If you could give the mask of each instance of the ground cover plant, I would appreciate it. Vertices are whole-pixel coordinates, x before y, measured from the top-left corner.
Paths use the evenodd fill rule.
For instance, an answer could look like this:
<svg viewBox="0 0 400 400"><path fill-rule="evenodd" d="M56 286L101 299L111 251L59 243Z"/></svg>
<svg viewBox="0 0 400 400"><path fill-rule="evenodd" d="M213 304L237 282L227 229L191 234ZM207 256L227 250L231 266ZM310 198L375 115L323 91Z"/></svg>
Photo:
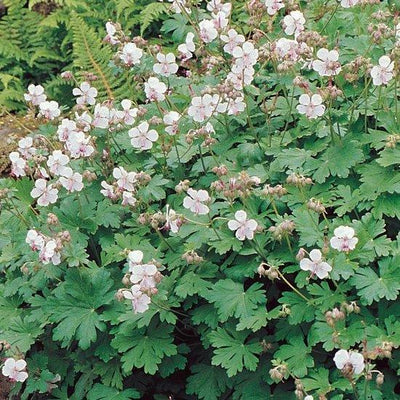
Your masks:
<svg viewBox="0 0 400 400"><path fill-rule="evenodd" d="M150 42L112 21L105 21L101 38L78 16L74 32L86 46L76 54L79 67L61 73L76 101L73 106L55 101L38 81L26 88L27 112L38 124L10 155L10 176L1 179L0 256L0 328L3 395L23 399L166 399L242 400L275 399L399 399L400 317L400 239L398 235L400 202L398 111L400 3L370 0L310 1L273 0L194 3L178 0L170 3L154 3L154 14L167 13L160 28L161 42Z"/></svg>

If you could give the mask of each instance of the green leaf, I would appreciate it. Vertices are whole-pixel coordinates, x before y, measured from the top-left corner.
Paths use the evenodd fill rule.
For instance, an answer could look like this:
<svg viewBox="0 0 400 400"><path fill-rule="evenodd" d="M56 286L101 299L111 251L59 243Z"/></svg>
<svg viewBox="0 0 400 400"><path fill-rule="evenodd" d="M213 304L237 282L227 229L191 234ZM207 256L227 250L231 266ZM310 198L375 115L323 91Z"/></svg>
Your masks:
<svg viewBox="0 0 400 400"><path fill-rule="evenodd" d="M176 295L182 298L185 298L189 296L192 296L197 293L201 293L211 287L211 283L203 279L197 274L193 272L189 272L181 276L179 280L179 284L176 286L175 291Z"/></svg>
<svg viewBox="0 0 400 400"><path fill-rule="evenodd" d="M134 367L139 368L144 368L145 373L153 375L157 372L158 366L165 356L172 356L177 354L177 347L173 342L173 337L172 333L174 329L173 325L163 324L156 325L153 321L147 330L141 329L132 329L132 324L127 324L119 328L116 332L115 338L112 342L112 346L123 354L121 360L123 364L123 369L125 373L130 373Z"/></svg>
<svg viewBox="0 0 400 400"><path fill-rule="evenodd" d="M351 282L357 288L363 304L371 305L373 301L378 301L383 298L390 300L396 300L400 290L400 270L399 265L400 261L400 257L398 256L391 258L386 258L379 262L379 276L371 267L360 268L354 276L352 277Z"/></svg>
<svg viewBox="0 0 400 400"><path fill-rule="evenodd" d="M380 152L379 156L380 156L377 160L378 164L384 167L388 167L388 166L400 164L400 149L397 147L393 148L386 148L382 151Z"/></svg>
<svg viewBox="0 0 400 400"><path fill-rule="evenodd" d="M61 341L63 347L68 346L74 338L78 340L78 344L82 349L86 349L96 340L97 336L96 330L104 331L106 327L99 308L114 301L114 291L110 290L113 286L113 282L108 271L96 268L92 270L88 269L72 269L68 270L65 277L66 281L57 287L53 292L54 296L47 298L43 305L44 311L49 313L51 321L58 324L53 331L53 339Z"/></svg>
<svg viewBox="0 0 400 400"><path fill-rule="evenodd" d="M141 397L140 393L134 389L128 389L121 391L115 388L109 387L102 384L96 383L93 387L87 394L87 400L123 400L140 399Z"/></svg>
<svg viewBox="0 0 400 400"><path fill-rule="evenodd" d="M314 366L314 362L313 358L310 354L311 352L311 348L306 346L302 338L300 337L295 337L290 339L289 340L289 344L281 345L277 351L275 352L274 357L287 363L289 369L291 373L300 378L304 377L307 373L307 369Z"/></svg>
<svg viewBox="0 0 400 400"><path fill-rule="evenodd" d="M242 284L229 279L217 281L213 288L203 295L207 300L214 304L217 309L220 321L223 322L227 321L229 317L234 317L239 318L248 317L254 315L254 311L258 308L258 304L265 304L266 302L265 292L261 289L262 285L259 283L255 283L246 290L245 291Z"/></svg>
<svg viewBox="0 0 400 400"><path fill-rule="evenodd" d="M229 381L225 371L219 367L207 365L208 364L196 364L191 369L192 374L188 378L186 388L186 393L196 395L198 399L209 400L219 400L229 384Z"/></svg>
<svg viewBox="0 0 400 400"><path fill-rule="evenodd" d="M245 368L251 371L255 371L257 367L259 360L257 356L255 356L261 352L261 347L258 339L253 339L247 342L248 335L248 331L244 331L238 332L233 329L229 332L222 328L217 328L217 330L210 333L208 337L213 347L215 347L212 359L212 364L224 367L227 371L228 377L232 377Z"/></svg>

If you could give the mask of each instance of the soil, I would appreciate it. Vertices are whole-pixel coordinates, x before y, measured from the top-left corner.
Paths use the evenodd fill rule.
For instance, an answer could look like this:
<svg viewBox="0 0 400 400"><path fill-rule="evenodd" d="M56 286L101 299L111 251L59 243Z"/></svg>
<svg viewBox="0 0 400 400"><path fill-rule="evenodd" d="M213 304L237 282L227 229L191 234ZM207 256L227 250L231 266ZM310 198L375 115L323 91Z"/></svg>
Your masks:
<svg viewBox="0 0 400 400"><path fill-rule="evenodd" d="M0 373L0 400L8 400L9 398L8 396L10 391L12 387L12 385L8 379L2 375Z"/></svg>

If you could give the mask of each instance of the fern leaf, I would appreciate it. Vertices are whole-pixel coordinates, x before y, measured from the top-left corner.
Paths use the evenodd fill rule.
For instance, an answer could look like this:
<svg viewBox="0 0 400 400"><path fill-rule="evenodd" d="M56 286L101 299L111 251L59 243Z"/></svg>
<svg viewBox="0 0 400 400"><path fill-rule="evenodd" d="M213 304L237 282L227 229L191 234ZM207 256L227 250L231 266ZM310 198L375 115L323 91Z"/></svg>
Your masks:
<svg viewBox="0 0 400 400"><path fill-rule="evenodd" d="M152 22L159 20L162 15L168 11L168 5L164 3L156 2L148 4L145 8L144 8L140 14L141 20L141 34L142 36L146 29L150 26Z"/></svg>

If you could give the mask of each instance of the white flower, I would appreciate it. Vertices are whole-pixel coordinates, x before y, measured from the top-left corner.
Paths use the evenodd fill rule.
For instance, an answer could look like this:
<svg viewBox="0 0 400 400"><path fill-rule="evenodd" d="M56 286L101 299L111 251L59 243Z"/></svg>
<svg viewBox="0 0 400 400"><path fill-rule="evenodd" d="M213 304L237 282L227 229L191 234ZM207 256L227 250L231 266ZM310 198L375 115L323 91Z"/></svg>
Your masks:
<svg viewBox="0 0 400 400"><path fill-rule="evenodd" d="M55 101L45 101L40 103L39 108L40 108L39 115L40 115L50 120L52 120L57 117L61 114L61 110L59 108L59 104Z"/></svg>
<svg viewBox="0 0 400 400"><path fill-rule="evenodd" d="M195 51L195 45L193 41L195 35L191 32L189 32L186 37L185 43L181 44L178 46L178 50L182 55L184 60L190 59L193 55L192 53Z"/></svg>
<svg viewBox="0 0 400 400"><path fill-rule="evenodd" d="M283 5L283 0L265 0L265 5L267 8L267 13L272 16L273 15L277 13L281 8L285 7L284 3Z"/></svg>
<svg viewBox="0 0 400 400"><path fill-rule="evenodd" d="M153 144L158 138L158 132L153 129L149 130L149 126L148 122L144 121L136 127L129 130L128 133L131 138L131 143L133 147L143 150L147 150L152 148Z"/></svg>
<svg viewBox="0 0 400 400"><path fill-rule="evenodd" d="M313 396L309 395L308 395L304 397L304 400L314 400Z"/></svg>
<svg viewBox="0 0 400 400"><path fill-rule="evenodd" d="M145 84L145 88L144 88L147 99L151 101L162 101L165 99L165 95L164 95L167 89L167 86L157 78L155 77L150 77L146 83Z"/></svg>
<svg viewBox="0 0 400 400"><path fill-rule="evenodd" d="M122 200L121 204L124 206L131 205L129 206L133 206L136 204L137 200L132 193L127 191L123 191L122 196Z"/></svg>
<svg viewBox="0 0 400 400"><path fill-rule="evenodd" d="M345 368L351 367L350 371L355 374L360 374L364 370L365 366L364 359L363 355L357 352L353 351L349 351L341 349L342 350L337 351L333 359L337 368L341 370Z"/></svg>
<svg viewBox="0 0 400 400"><path fill-rule="evenodd" d="M30 193L33 198L37 198L38 205L43 206L47 206L56 202L58 198L58 190L52 187L52 185L47 186L47 181L41 178L35 181L35 186Z"/></svg>
<svg viewBox="0 0 400 400"><path fill-rule="evenodd" d="M75 121L67 119L63 119L61 123L58 127L57 132L59 140L63 142L67 141L72 132L77 132L78 130L77 126Z"/></svg>
<svg viewBox="0 0 400 400"><path fill-rule="evenodd" d="M18 152L12 152L9 154L9 158L12 164L11 167L11 174L16 177L26 176L26 174L25 169L27 165L26 161L22 158Z"/></svg>
<svg viewBox="0 0 400 400"><path fill-rule="evenodd" d="M27 232L26 240L25 240L28 245L29 243L29 245L33 251L41 250L43 247L45 242L43 237L40 233L33 229L32 229Z"/></svg>
<svg viewBox="0 0 400 400"><path fill-rule="evenodd" d="M334 50L330 51L324 48L318 50L317 54L318 60L314 60L312 63L312 67L314 71L318 72L320 76L332 76L336 75L340 73L341 69L340 63L338 61L339 55L338 51Z"/></svg>
<svg viewBox="0 0 400 400"><path fill-rule="evenodd" d="M151 300L149 296L141 291L141 289L140 285L133 285L130 290L125 290L124 289L123 294L125 298L131 300L133 309L135 313L142 313L149 309L149 305L151 302Z"/></svg>
<svg viewBox="0 0 400 400"><path fill-rule="evenodd" d="M49 157L47 161L47 166L48 166L51 173L55 175L62 175L65 170L66 166L69 162L70 160L68 156L64 154L63 154L61 150L55 150Z"/></svg>
<svg viewBox="0 0 400 400"><path fill-rule="evenodd" d="M354 228L347 226L340 226L334 230L334 237L330 241L331 247L339 251L347 252L355 249L355 247L358 242L358 238L354 237L355 233Z"/></svg>
<svg viewBox="0 0 400 400"><path fill-rule="evenodd" d="M138 175L134 172L128 172L122 167L118 167L113 169L113 177L117 180L117 184L120 189L123 189L129 191L133 191L135 187L136 179L136 175Z"/></svg>
<svg viewBox="0 0 400 400"><path fill-rule="evenodd" d="M332 268L328 263L322 260L322 254L320 250L314 249L309 254L309 258L303 258L300 262L300 269L307 271L311 271L312 275L317 275L319 279L323 279L327 277Z"/></svg>
<svg viewBox="0 0 400 400"><path fill-rule="evenodd" d="M188 109L188 115L192 117L194 121L198 122L202 122L209 118L213 113L216 107L218 100L218 95L211 96L210 94L206 94L202 96L196 96L192 98L191 104Z"/></svg>
<svg viewBox="0 0 400 400"><path fill-rule="evenodd" d="M21 155L27 159L30 159L36 152L36 150L33 146L33 141L32 137L29 137L29 136L19 140L18 145L18 150Z"/></svg>
<svg viewBox="0 0 400 400"><path fill-rule="evenodd" d="M77 172L73 172L72 168L66 167L62 173L62 175L59 179L59 181L63 187L72 193L73 192L78 192L82 190L84 186L82 182L82 176L81 174Z"/></svg>
<svg viewBox="0 0 400 400"><path fill-rule="evenodd" d="M310 119L314 119L323 115L325 111L325 107L322 103L322 98L319 94L315 94L311 97L307 94L302 94L299 99L299 103L300 103L297 107L297 109L300 114L304 114Z"/></svg>
<svg viewBox="0 0 400 400"><path fill-rule="evenodd" d="M253 43L247 41L242 44L242 47L238 46L234 48L232 54L235 59L235 65L242 70L246 68L251 67L257 62L258 56L258 50L254 47Z"/></svg>
<svg viewBox="0 0 400 400"><path fill-rule="evenodd" d="M111 198L109 199L114 199L117 197L114 190L114 187L106 182L107 181L103 181L102 180L101 185L103 188L100 192L102 194L106 197Z"/></svg>
<svg viewBox="0 0 400 400"><path fill-rule="evenodd" d="M207 4L207 10L214 13L222 12L227 16L229 16L231 12L232 7L232 3L224 3L223 4L221 0L210 0Z"/></svg>
<svg viewBox="0 0 400 400"><path fill-rule="evenodd" d="M175 111L171 111L167 113L163 116L163 121L166 125L165 130L168 134L172 136L176 134L178 130L178 124L180 117L181 117L179 113Z"/></svg>
<svg viewBox="0 0 400 400"><path fill-rule="evenodd" d="M340 3L343 8L349 8L354 6L358 4L360 0L341 0L341 3Z"/></svg>
<svg viewBox="0 0 400 400"><path fill-rule="evenodd" d="M246 238L250 240L254 238L254 233L257 228L257 222L253 219L247 219L247 214L244 210L240 210L235 213L235 220L230 220L228 223L228 228L233 231L236 231L235 235L238 240L244 241Z"/></svg>
<svg viewBox="0 0 400 400"><path fill-rule="evenodd" d="M166 208L166 221L165 226L164 224L165 229L171 230L171 232L176 233L178 232L182 222L181 220L174 210L170 208L170 207L167 203Z"/></svg>
<svg viewBox="0 0 400 400"><path fill-rule="evenodd" d="M275 52L278 57L278 58L282 60L287 59L291 61L297 61L300 57L299 50L299 46L300 46L298 42L294 40L285 38L280 38L275 44Z"/></svg>
<svg viewBox="0 0 400 400"><path fill-rule="evenodd" d="M187 191L188 196L185 197L183 203L184 208L189 209L194 213L201 215L208 214L210 208L202 203L206 202L210 200L207 190L195 190L190 187Z"/></svg>
<svg viewBox="0 0 400 400"><path fill-rule="evenodd" d="M44 264L48 264L51 261L53 265L57 265L61 263L61 258L60 253L56 251L57 245L56 241L54 240L49 240L42 248L40 251L39 256L40 261L44 263Z"/></svg>
<svg viewBox="0 0 400 400"><path fill-rule="evenodd" d="M385 55L379 58L379 65L372 68L370 73L373 80L373 84L377 86L385 85L393 78L393 74L394 64L388 56Z"/></svg>
<svg viewBox="0 0 400 400"><path fill-rule="evenodd" d="M13 358L7 358L2 369L2 374L7 377L9 377L12 381L17 382L24 382L28 377L28 372L24 371L27 365L25 361L26 360L17 360L17 361Z"/></svg>
<svg viewBox="0 0 400 400"><path fill-rule="evenodd" d="M76 100L77 104L80 105L88 104L90 105L94 105L96 101L95 98L97 97L98 93L97 89L93 87L87 82L82 82L79 88L74 88L73 91L73 95L75 96L79 96Z"/></svg>
<svg viewBox="0 0 400 400"><path fill-rule="evenodd" d="M141 264L144 256L143 252L139 250L133 250L135 251L130 251L128 254L128 258L127 258L129 266L129 271L132 272L133 267L138 264Z"/></svg>
<svg viewBox="0 0 400 400"><path fill-rule="evenodd" d="M104 40L112 45L116 45L117 44L121 42L115 37L116 32L116 28L114 24L115 23L109 22L106 23L106 28L107 34Z"/></svg>
<svg viewBox="0 0 400 400"><path fill-rule="evenodd" d="M91 129L92 119L91 115L86 111L79 115L76 111L75 114L75 120L76 124L79 128L85 132L89 131Z"/></svg>
<svg viewBox="0 0 400 400"><path fill-rule="evenodd" d="M133 284L140 284L141 289L146 289L144 290L150 289L156 287L155 275L157 272L157 267L153 264L136 264L130 269L131 273L130 280Z"/></svg>
<svg viewBox="0 0 400 400"><path fill-rule="evenodd" d="M47 97L44 93L44 88L40 85L35 86L34 84L30 84L28 87L28 93L24 94L25 101L30 102L34 105L37 106L46 101Z"/></svg>
<svg viewBox="0 0 400 400"><path fill-rule="evenodd" d="M121 105L122 109L116 112L116 118L121 121L122 121L127 125L133 125L137 116L138 110L137 108L131 108L132 106L132 101L128 99L125 99L121 101Z"/></svg>
<svg viewBox="0 0 400 400"><path fill-rule="evenodd" d="M94 147L90 143L90 137L86 137L83 132L79 131L80 132L75 132L71 134L67 142L66 141L66 146L69 151L72 158L89 157L94 151Z"/></svg>
<svg viewBox="0 0 400 400"><path fill-rule="evenodd" d="M218 32L214 25L213 21L211 20L202 20L199 24L200 33L200 37L203 42L205 43L209 43L216 39L218 36Z"/></svg>
<svg viewBox="0 0 400 400"><path fill-rule="evenodd" d="M107 106L104 106L100 104L96 104L94 112L94 118L91 124L95 127L105 129L109 127L109 125L111 117L110 110Z"/></svg>
<svg viewBox="0 0 400 400"><path fill-rule="evenodd" d="M285 16L283 20L283 24L284 30L287 35L294 35L296 38L304 29L305 19L303 13L299 11L295 10L297 11L291 11L290 14Z"/></svg>
<svg viewBox="0 0 400 400"><path fill-rule="evenodd" d="M228 15L227 15L222 11L220 11L215 14L214 12L212 15L212 21L216 29L221 30L225 29L228 26L229 22Z"/></svg>
<svg viewBox="0 0 400 400"><path fill-rule="evenodd" d="M224 46L224 51L229 54L232 54L235 47L240 46L245 42L245 37L242 35L237 33L235 29L229 29L229 30L226 35L222 34L220 37L221 40L226 43Z"/></svg>
<svg viewBox="0 0 400 400"><path fill-rule="evenodd" d="M178 70L178 66L175 61L176 61L175 56L173 53L169 53L165 55L161 53L158 53L156 57L158 62L153 65L153 71L157 74L167 77L173 74L175 74Z"/></svg>
<svg viewBox="0 0 400 400"><path fill-rule="evenodd" d="M143 50L139 48L133 43L129 43L125 44L119 57L126 65L130 66L135 65L140 63L140 60L143 54Z"/></svg>

